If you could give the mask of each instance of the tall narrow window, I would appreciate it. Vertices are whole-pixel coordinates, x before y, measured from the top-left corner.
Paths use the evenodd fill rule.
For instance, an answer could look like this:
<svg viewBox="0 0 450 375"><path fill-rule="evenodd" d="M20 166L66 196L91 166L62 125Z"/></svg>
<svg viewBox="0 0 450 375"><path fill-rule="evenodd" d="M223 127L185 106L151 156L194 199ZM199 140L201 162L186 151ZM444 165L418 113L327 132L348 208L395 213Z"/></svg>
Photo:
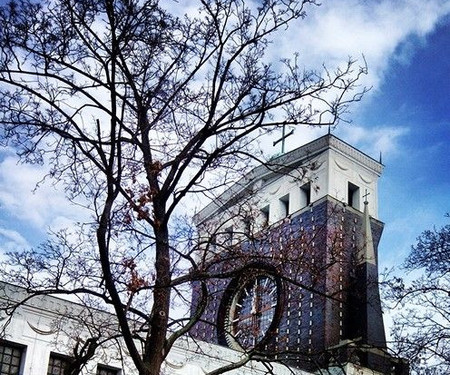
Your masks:
<svg viewBox="0 0 450 375"><path fill-rule="evenodd" d="M354 208L359 210L360 208L359 188L358 186L350 182L348 182L348 205Z"/></svg>
<svg viewBox="0 0 450 375"><path fill-rule="evenodd" d="M262 226L264 227L268 225L269 225L269 220L270 208L269 204L261 209L262 219Z"/></svg>
<svg viewBox="0 0 450 375"><path fill-rule="evenodd" d="M281 216L282 218L288 216L289 214L289 194L288 194L280 198L281 207L282 213L281 211Z"/></svg>
<svg viewBox="0 0 450 375"><path fill-rule="evenodd" d="M211 235L209 245L209 249L214 252L217 250L217 236L215 233Z"/></svg>
<svg viewBox="0 0 450 375"><path fill-rule="evenodd" d="M47 373L47 375L63 375L65 374L65 370L70 360L68 357L59 354L53 353L51 353L49 359L49 363Z"/></svg>
<svg viewBox="0 0 450 375"><path fill-rule="evenodd" d="M229 227L227 227L224 231L224 246L231 246L233 241L233 227L231 226Z"/></svg>
<svg viewBox="0 0 450 375"><path fill-rule="evenodd" d="M301 207L305 207L309 205L311 202L311 183L309 182L301 186Z"/></svg>
<svg viewBox="0 0 450 375"><path fill-rule="evenodd" d="M0 342L0 375L18 375L20 370L23 348L19 346L5 342Z"/></svg>
<svg viewBox="0 0 450 375"><path fill-rule="evenodd" d="M243 220L244 228L244 233L247 237L251 236L252 232L252 219L250 215L246 215Z"/></svg>

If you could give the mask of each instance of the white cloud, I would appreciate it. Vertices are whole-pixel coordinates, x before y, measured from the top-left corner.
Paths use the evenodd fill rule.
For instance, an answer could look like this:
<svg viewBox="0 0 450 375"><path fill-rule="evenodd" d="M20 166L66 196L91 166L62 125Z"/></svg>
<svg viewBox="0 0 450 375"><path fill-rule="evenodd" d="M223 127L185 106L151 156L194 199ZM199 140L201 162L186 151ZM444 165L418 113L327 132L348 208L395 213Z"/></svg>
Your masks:
<svg viewBox="0 0 450 375"><path fill-rule="evenodd" d="M0 235L3 239L3 243L8 242L12 242L22 247L28 247L29 245L28 241L20 234L16 231L10 230L4 228L0 228Z"/></svg>
<svg viewBox="0 0 450 375"><path fill-rule="evenodd" d="M378 1L342 0L325 2L320 7L309 7L307 18L292 26L282 38L274 44L273 56L289 56L294 51L299 51L306 67L319 67L324 63L331 69L345 62L349 57L358 58L364 55L369 67L369 75L364 83L371 86L377 87L381 81L385 70L392 58L407 60L411 48L397 49L399 45L411 36L423 38L434 29L439 21L446 15L450 14L450 3L437 0L422 1L416 0L402 0L396 1L386 0Z"/></svg>
<svg viewBox="0 0 450 375"><path fill-rule="evenodd" d="M394 61L408 63L418 44L422 45L427 42L426 38L446 16L450 14L450 1L430 0L426 2L415 0L401 0L397 1L385 0L371 1L357 0L325 1L320 7L307 7L307 17L295 23L286 31L280 34L269 50L269 58L276 60L280 57L289 57L299 51L301 62L307 68L322 69L322 63L331 70L346 63L350 57L362 60L363 55L369 68L369 74L363 78L359 84L374 88L366 94L361 103L350 106L350 111L360 110L365 106L371 105L371 97L381 85L389 65ZM364 150L370 155L377 158L380 153L387 156L400 153L399 141L409 130L405 127L392 125L377 128L341 124L336 131L344 140ZM325 133L326 129L298 128L294 136L287 140L288 151L318 136ZM351 112L345 119L352 119ZM267 144L267 150L272 150L271 145Z"/></svg>
<svg viewBox="0 0 450 375"><path fill-rule="evenodd" d="M16 231L0 227L0 259L4 260L2 257L6 252L16 251L21 249L25 249L30 247L30 245L26 239L20 234Z"/></svg>
<svg viewBox="0 0 450 375"><path fill-rule="evenodd" d="M353 145L357 145L368 154L373 157L378 157L380 152L384 155L393 155L399 153L400 151L399 143L401 138L409 132L408 127L396 126L386 126L368 129L366 128L353 125L347 125L339 128L341 136L347 142Z"/></svg>
<svg viewBox="0 0 450 375"><path fill-rule="evenodd" d="M5 222L9 218L21 220L24 223L44 232L50 227L57 228L61 228L60 223L67 223L80 215L80 209L74 206L66 199L61 187L59 190L57 186L53 186L50 181L42 183L36 189L36 183L42 180L45 173L45 169L39 165L20 164L15 156L11 154L7 154L0 162L0 198L1 216Z"/></svg>

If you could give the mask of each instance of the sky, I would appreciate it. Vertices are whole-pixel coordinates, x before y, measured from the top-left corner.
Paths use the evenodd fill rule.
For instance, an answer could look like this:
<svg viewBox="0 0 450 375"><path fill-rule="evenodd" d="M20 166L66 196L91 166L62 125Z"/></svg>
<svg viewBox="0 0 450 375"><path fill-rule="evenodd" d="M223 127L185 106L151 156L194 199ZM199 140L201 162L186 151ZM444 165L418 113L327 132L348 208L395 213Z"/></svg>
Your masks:
<svg viewBox="0 0 450 375"><path fill-rule="evenodd" d="M381 152L385 169L379 184L379 217L386 225L380 245L380 269L398 266L419 234L426 229L447 224L450 220L443 215L450 210L450 58L450 0L351 0L323 1L321 6L310 8L306 19L294 25L280 35L268 55L289 57L296 50L306 67L321 67L324 63L330 70L345 62L349 56L367 62L369 73L360 84L372 87L361 102L353 104L347 117L352 123L341 123L332 133L378 160ZM61 191L46 181L35 190L35 185L42 177L42 170L36 165L20 165L11 150L0 149L0 253L37 244L44 239L48 228L60 228L83 215L77 207L68 205ZM328 129L310 129L300 128L287 141L288 151L323 134Z"/></svg>
<svg viewBox="0 0 450 375"><path fill-rule="evenodd" d="M348 118L352 123L341 123L332 133L379 161L381 152L384 171L379 182L379 218L386 224L379 248L380 270L398 267L423 230L450 224L450 219L444 216L450 209L450 58L450 1L369 1L345 0L340 2L325 1L313 12L300 29L306 36L301 42L301 55L308 56L314 65L325 63L328 68L341 64L349 57L366 60L369 72L361 84L371 88L361 101L351 106ZM300 128L288 141L288 150L325 133L328 129L306 131Z"/></svg>

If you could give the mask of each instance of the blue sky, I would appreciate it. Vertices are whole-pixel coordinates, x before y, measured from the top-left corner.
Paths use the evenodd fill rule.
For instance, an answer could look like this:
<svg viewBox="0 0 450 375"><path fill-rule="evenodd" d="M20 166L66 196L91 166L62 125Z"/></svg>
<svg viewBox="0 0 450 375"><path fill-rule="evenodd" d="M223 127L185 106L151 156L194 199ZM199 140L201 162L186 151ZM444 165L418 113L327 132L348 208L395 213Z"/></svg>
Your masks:
<svg viewBox="0 0 450 375"><path fill-rule="evenodd" d="M342 124L335 130L335 134L375 158L382 152L385 171L379 185L379 217L386 225L380 248L380 262L382 268L399 264L420 232L435 225L439 226L449 222L443 215L450 210L450 80L450 0L420 0L341 0L337 1L323 1L323 5L310 10L307 18L280 35L269 55L276 56L288 56L297 50L306 67L320 67L324 62L330 69L342 63L350 56L361 59L364 54L370 72L362 83L373 88L362 101L352 106L348 118L352 120L352 124ZM10 150L0 150L0 252L33 245L43 239L47 229L65 226L82 215L79 209L68 204L59 190L47 182L33 192L34 185L43 175L38 166L19 165ZM286 146L292 149L322 134L325 130L298 129Z"/></svg>
<svg viewBox="0 0 450 375"><path fill-rule="evenodd" d="M370 71L364 82L371 90L360 103L354 104L348 117L353 123L339 125L333 133L378 160L381 151L385 170L379 182L379 217L386 225L380 245L380 269L389 268L399 265L422 230L450 223L450 219L444 217L445 213L450 211L450 58L450 1L344 1L338 6L325 2L313 16L313 22L306 27L327 40L322 42L315 37L316 47L308 45L311 51L323 54L325 63L342 60L349 55L357 58L364 54ZM325 26L320 26L321 12L325 12ZM312 131L313 136L317 136L318 131ZM341 34L347 37L340 40Z"/></svg>
<svg viewBox="0 0 450 375"><path fill-rule="evenodd" d="M445 16L423 40L412 34L398 45L397 51L407 50L408 58L403 60L392 58L385 72L383 81L366 103L362 104L355 116L355 122L361 124L366 130L386 126L396 126L404 131L397 138L395 148L384 153L383 160L385 171L380 183L380 217L387 224L381 245L380 264L388 266L395 265L409 250L410 245L422 230L450 223L443 215L450 210L450 59L450 16Z"/></svg>

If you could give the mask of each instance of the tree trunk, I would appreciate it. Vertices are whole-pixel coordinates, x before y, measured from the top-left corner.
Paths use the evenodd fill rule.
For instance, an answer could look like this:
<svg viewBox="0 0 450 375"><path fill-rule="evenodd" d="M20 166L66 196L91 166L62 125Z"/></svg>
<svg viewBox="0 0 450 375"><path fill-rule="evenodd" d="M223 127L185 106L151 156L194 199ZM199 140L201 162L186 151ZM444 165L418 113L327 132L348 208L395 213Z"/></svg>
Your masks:
<svg viewBox="0 0 450 375"><path fill-rule="evenodd" d="M169 235L167 225L164 219L165 215L165 202L155 202L154 206L155 226L154 230L156 242L156 252L155 265L156 277L154 293L154 301L151 316L149 338L146 342L144 352L144 365L146 372L139 375L159 375L162 364L166 356L166 341L168 320L170 305L170 284L171 280L170 265Z"/></svg>

